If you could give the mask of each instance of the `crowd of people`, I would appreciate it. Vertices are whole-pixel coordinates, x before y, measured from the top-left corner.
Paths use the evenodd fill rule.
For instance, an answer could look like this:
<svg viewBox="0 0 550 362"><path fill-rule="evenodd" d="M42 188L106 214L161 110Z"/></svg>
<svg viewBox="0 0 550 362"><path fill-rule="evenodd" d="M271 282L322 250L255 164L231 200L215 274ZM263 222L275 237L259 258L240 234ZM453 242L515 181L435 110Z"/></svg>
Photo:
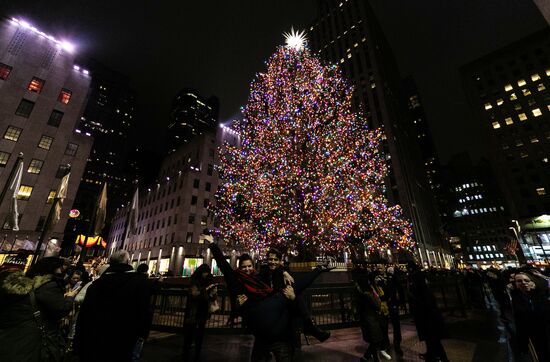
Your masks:
<svg viewBox="0 0 550 362"><path fill-rule="evenodd" d="M40 258L26 273L5 266L0 272L0 361L137 361L150 330L153 316L151 297L155 289L159 287L158 279L149 278L147 264L132 268L127 251L121 250L113 253L109 260L99 259L85 267L81 263L71 264L67 259L52 257ZM460 284L466 300L460 302L481 309L493 309L507 328L517 361L530 361L534 355L541 362L550 361L550 275L533 267L501 270L491 268L483 271L474 269L453 270L433 269L424 271L412 262L405 267L372 265L357 263L351 273L354 295L354 306L364 341L368 344L361 361L391 360L391 354L403 356L400 313L406 310L412 316L419 339L425 342L426 352L419 355L422 360L433 362L449 361L441 341L450 335L436 299L428 281L451 277ZM303 292L323 273L332 269L323 264L309 272L293 277L285 266L282 253L273 247L265 254L263 266L259 266L248 254L241 254L234 270L218 246L212 242L209 248L222 274L231 305L230 324L239 317L249 333L255 337L250 360L255 362L272 360L285 362L294 360L296 350L300 348L303 335L312 336L321 342L328 340L332 334L316 325ZM217 284L209 265L203 264L196 269L189 280L186 302L184 306L182 357L184 361L200 361L206 325L209 317L220 309Z"/></svg>

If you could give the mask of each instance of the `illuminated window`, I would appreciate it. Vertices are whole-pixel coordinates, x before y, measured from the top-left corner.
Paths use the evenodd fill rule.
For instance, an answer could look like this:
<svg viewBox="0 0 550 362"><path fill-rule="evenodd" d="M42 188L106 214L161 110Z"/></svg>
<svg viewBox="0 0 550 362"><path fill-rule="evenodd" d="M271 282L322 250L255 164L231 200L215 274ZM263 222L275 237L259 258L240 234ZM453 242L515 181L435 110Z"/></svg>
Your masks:
<svg viewBox="0 0 550 362"><path fill-rule="evenodd" d="M16 115L21 116L27 118L29 117L34 107L34 102L24 99L22 99L15 113Z"/></svg>
<svg viewBox="0 0 550 362"><path fill-rule="evenodd" d="M33 190L33 186L21 185L20 186L17 197L18 200L29 200Z"/></svg>
<svg viewBox="0 0 550 362"><path fill-rule="evenodd" d="M540 76L539 75L535 73L536 74L531 75L531 79L533 82L539 80L540 80Z"/></svg>
<svg viewBox="0 0 550 362"><path fill-rule="evenodd" d="M519 147L523 146L524 144L522 140L516 140L516 146Z"/></svg>
<svg viewBox="0 0 550 362"><path fill-rule="evenodd" d="M47 202L47 204L49 204L53 203L56 193L56 190L51 190L48 195Z"/></svg>
<svg viewBox="0 0 550 362"><path fill-rule="evenodd" d="M28 90L33 92L40 93L42 90L44 86L45 82L45 80L35 77L34 76L28 86Z"/></svg>
<svg viewBox="0 0 550 362"><path fill-rule="evenodd" d="M498 99L496 102L498 106L502 105L504 103L503 99Z"/></svg>
<svg viewBox="0 0 550 362"><path fill-rule="evenodd" d="M74 156L76 155L78 148L78 144L68 142L65 152L65 155Z"/></svg>
<svg viewBox="0 0 550 362"><path fill-rule="evenodd" d="M43 165L44 162L40 160L34 159L32 159L29 165L27 172L30 173L35 174L39 174Z"/></svg>
<svg viewBox="0 0 550 362"><path fill-rule="evenodd" d="M538 195L543 196L541 195L546 195L545 188L541 187L542 188L537 188L536 191Z"/></svg>
<svg viewBox="0 0 550 362"><path fill-rule="evenodd" d="M537 143L539 142L538 138L534 137L533 136L530 140L531 143Z"/></svg>
<svg viewBox="0 0 550 362"><path fill-rule="evenodd" d="M541 116L542 114L540 109L538 108L534 109L533 108L532 112L535 117Z"/></svg>
<svg viewBox="0 0 550 362"><path fill-rule="evenodd" d="M505 120L506 125L510 125L514 123L511 117L507 117Z"/></svg>
<svg viewBox="0 0 550 362"><path fill-rule="evenodd" d="M526 85L526 81L523 79L522 79L517 82L518 86L521 86L519 87Z"/></svg>
<svg viewBox="0 0 550 362"><path fill-rule="evenodd" d="M70 90L66 89L62 89L59 95L58 100L60 102L64 104L68 104L72 95L72 93Z"/></svg>
<svg viewBox="0 0 550 362"><path fill-rule="evenodd" d="M4 167L6 166L8 161L11 154L9 153L4 152L0 152L0 167Z"/></svg>
<svg viewBox="0 0 550 362"><path fill-rule="evenodd" d="M55 127L59 127L60 124L64 114L63 112L57 110L53 110L48 121L48 125L54 126Z"/></svg>
<svg viewBox="0 0 550 362"><path fill-rule="evenodd" d="M529 89L522 89L523 95L526 96L531 95L531 93Z"/></svg>
<svg viewBox="0 0 550 362"><path fill-rule="evenodd" d="M550 76L550 69L547 69L546 72L546 76Z"/></svg>
<svg viewBox="0 0 550 362"><path fill-rule="evenodd" d="M493 122L492 125L493 128L496 129L500 128L501 127L499 123L500 122Z"/></svg>
<svg viewBox="0 0 550 362"><path fill-rule="evenodd" d="M55 177L60 179L64 177L69 171L70 170L70 166L66 165L60 165L56 173L56 175Z"/></svg>
<svg viewBox="0 0 550 362"><path fill-rule="evenodd" d="M521 158L527 158L528 156L528 154L524 152L521 152L520 155Z"/></svg>
<svg viewBox="0 0 550 362"><path fill-rule="evenodd" d="M506 84L504 88L505 90L506 91L511 91L513 88L511 84L507 84L507 86Z"/></svg>
<svg viewBox="0 0 550 362"><path fill-rule="evenodd" d="M545 85L543 83L539 83L537 86L537 90L540 91L542 91L546 89Z"/></svg>
<svg viewBox="0 0 550 362"><path fill-rule="evenodd" d="M527 117L525 113L520 113L522 114L518 114L518 119L519 117L520 121L524 121L527 120Z"/></svg>
<svg viewBox="0 0 550 362"><path fill-rule="evenodd" d="M49 150L53 141L53 138L48 136L43 135L40 140L38 146L40 148L44 149Z"/></svg>
<svg viewBox="0 0 550 362"><path fill-rule="evenodd" d="M546 157L542 159L543 164L544 163L548 163L549 161L550 160Z"/></svg>
<svg viewBox="0 0 550 362"><path fill-rule="evenodd" d="M484 108L486 109L484 110L488 110L492 108L492 105L489 103L485 103Z"/></svg>
<svg viewBox="0 0 550 362"><path fill-rule="evenodd" d="M517 100L517 97L515 93L511 93L510 98L511 101L516 100Z"/></svg>
<svg viewBox="0 0 550 362"><path fill-rule="evenodd" d="M9 140L17 142L20 135L23 129L12 126L9 126L6 131L3 138Z"/></svg>
<svg viewBox="0 0 550 362"><path fill-rule="evenodd" d="M522 108L523 107L519 104L515 104L514 107L515 110L521 110Z"/></svg>
<svg viewBox="0 0 550 362"><path fill-rule="evenodd" d="M12 68L12 67L7 65L3 63L0 63L0 79L3 80L7 80L11 72Z"/></svg>

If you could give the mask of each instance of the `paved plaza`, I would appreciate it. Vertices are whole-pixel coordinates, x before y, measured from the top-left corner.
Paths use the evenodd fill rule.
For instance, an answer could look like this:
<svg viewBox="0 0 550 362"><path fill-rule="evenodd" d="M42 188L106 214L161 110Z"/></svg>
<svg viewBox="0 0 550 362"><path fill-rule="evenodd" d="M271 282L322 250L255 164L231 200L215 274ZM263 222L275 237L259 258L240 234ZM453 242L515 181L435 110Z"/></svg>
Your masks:
<svg viewBox="0 0 550 362"><path fill-rule="evenodd" d="M446 317L451 337L443 342L451 362L476 362L509 361L507 338L501 333L502 329L496 320L490 312L470 313L467 319L462 318ZM310 337L310 345L304 345L297 355L296 361L358 361L368 346L363 342L359 328L332 330L332 337L324 343L320 343ZM248 361L253 341L253 337L246 335L210 335L205 336L203 351L201 361L206 362L240 362ZM153 333L149 341L144 348L143 361L181 361L182 336L178 335L161 333ZM402 326L404 355L399 358L392 353L392 361L421 361L418 354L425 351L424 344L418 340L414 325L410 319L404 319Z"/></svg>

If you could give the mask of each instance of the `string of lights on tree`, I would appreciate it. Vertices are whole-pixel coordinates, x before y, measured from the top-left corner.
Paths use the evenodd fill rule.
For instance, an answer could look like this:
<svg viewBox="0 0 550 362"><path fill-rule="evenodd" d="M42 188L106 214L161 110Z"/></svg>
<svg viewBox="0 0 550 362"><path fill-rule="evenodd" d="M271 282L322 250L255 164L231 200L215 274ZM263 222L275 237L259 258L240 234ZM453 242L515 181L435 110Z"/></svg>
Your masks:
<svg viewBox="0 0 550 362"><path fill-rule="evenodd" d="M385 196L384 180L387 169L379 146L384 134L379 130L369 130L366 120L352 111L353 89L343 78L337 65L323 65L304 44L303 33L286 34L287 45L279 47L267 63L267 70L257 75L251 86L250 96L243 110L243 119L232 126L241 136L241 146L224 145L221 150L220 177L224 181L217 195L216 214L220 224L220 232L226 242L259 252L270 246L275 246L287 251L307 249L327 253L345 250L351 239L360 240L370 251L390 248L410 250L414 245L411 224L403 218L400 206L388 206Z"/></svg>

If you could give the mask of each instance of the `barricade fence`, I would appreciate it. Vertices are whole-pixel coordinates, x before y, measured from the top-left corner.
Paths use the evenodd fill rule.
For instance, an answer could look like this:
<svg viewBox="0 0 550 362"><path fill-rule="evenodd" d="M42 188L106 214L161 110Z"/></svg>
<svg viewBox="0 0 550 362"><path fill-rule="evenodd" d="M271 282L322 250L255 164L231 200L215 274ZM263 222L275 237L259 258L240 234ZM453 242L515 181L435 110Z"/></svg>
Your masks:
<svg viewBox="0 0 550 362"><path fill-rule="evenodd" d="M325 284L315 285L307 289L303 294L312 316L318 325L330 329L347 328L359 325L354 298L354 285L350 283L340 283L338 284ZM152 329L159 331L178 333L182 332L187 296L187 289L179 288L159 289L154 292L152 299L153 318ZM433 291L440 309L448 314L466 316L466 309L470 308L467 303L466 292L463 281L459 277L449 276L430 277L430 286ZM246 333L240 317L233 321L230 320L231 306L229 295L223 286L218 286L218 301L220 309L211 315L207 322L206 327L209 333L231 333L242 334ZM408 304L404 303L400 311L401 316L408 314Z"/></svg>

